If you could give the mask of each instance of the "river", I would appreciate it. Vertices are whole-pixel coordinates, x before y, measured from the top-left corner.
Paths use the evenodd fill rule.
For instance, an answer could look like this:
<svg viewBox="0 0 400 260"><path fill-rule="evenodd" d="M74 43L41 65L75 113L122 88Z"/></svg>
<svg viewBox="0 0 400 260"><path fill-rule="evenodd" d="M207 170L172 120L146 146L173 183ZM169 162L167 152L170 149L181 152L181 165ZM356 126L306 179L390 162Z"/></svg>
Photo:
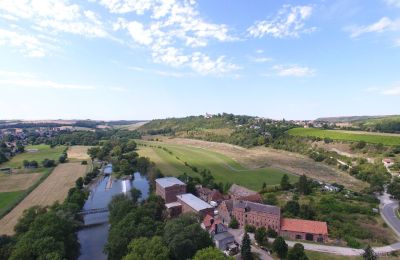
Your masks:
<svg viewBox="0 0 400 260"><path fill-rule="evenodd" d="M107 259L107 255L103 253L103 248L107 241L109 227L108 218L108 213L100 213L84 216L85 225L92 225L84 228L78 232L78 238L81 245L81 254L78 260L94 260L92 259L100 260ZM105 208L111 200L114 195L121 193L128 185L121 180L113 180L111 188L106 189L110 177L105 177L92 185L90 195L83 208L85 210L100 208ZM146 177L137 172L134 175L134 180L130 181L130 185L140 190L142 194L142 199L146 199L149 194L149 184Z"/></svg>

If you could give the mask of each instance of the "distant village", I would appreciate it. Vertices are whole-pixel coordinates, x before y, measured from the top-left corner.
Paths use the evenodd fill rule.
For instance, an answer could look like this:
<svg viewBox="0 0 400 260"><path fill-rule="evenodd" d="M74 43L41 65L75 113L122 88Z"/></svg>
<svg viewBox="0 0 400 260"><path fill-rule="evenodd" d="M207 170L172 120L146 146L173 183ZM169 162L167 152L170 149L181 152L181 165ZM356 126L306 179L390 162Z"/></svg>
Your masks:
<svg viewBox="0 0 400 260"><path fill-rule="evenodd" d="M199 215L203 221L201 226L210 233L217 247L228 255L232 255L238 253L238 241L228 227L234 217L242 230L247 224L257 228L264 227L269 230L273 230L282 237L292 240L301 240L312 241L318 243L325 243L328 239L328 227L326 222L314 221L298 219L284 218L281 215L281 210L278 206L267 205L262 203L262 199L260 194L241 186L234 184L229 188L228 195L224 195L215 189L211 190L200 185L196 186L198 197L186 191L186 184L175 177L165 177L156 179L156 194L160 196L165 200L168 216L172 218L184 213L194 213Z"/></svg>

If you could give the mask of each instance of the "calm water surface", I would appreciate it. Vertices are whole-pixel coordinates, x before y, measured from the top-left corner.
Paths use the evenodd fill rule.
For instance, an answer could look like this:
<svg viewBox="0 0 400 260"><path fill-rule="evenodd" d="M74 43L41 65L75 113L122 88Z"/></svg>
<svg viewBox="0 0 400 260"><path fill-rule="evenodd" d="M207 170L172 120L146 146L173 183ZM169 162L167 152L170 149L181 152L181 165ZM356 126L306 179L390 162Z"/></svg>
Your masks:
<svg viewBox="0 0 400 260"><path fill-rule="evenodd" d="M108 213L99 213L85 216L85 225L93 225L83 229L78 232L78 238L81 245L81 253L80 260L100 260L107 259L107 257L103 252L103 248L107 241L109 225L108 222ZM84 206L84 210L107 207L113 196L122 192L122 180L114 180L111 189L105 190L110 177L105 177L97 182L91 189L90 195ZM140 175L140 173L135 173L134 178L131 182L131 186L139 189L142 193L142 199L146 199L149 194L149 184L145 176Z"/></svg>

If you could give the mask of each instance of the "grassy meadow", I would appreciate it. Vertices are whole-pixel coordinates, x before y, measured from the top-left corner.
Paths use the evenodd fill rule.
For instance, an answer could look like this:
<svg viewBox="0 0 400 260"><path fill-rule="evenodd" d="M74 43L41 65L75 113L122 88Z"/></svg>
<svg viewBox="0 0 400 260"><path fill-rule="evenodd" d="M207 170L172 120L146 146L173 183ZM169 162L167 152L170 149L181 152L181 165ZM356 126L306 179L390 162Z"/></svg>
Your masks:
<svg viewBox="0 0 400 260"><path fill-rule="evenodd" d="M388 146L393 146L400 145L400 135L365 132L356 132L337 130L327 130L312 128L294 128L287 131L291 135L298 136L309 137L330 138L334 140L351 141L357 142L361 141L365 141L367 143L378 144L382 144Z"/></svg>
<svg viewBox="0 0 400 260"><path fill-rule="evenodd" d="M6 167L17 168L22 168L23 166L23 161L26 160L30 161L34 160L38 162L40 164L44 159L48 159L58 161L59 158L62 154L66 148L66 146L57 146L53 148L52 148L48 145L40 144L42 145L30 145L25 147L26 152L17 155L12 158L11 160L0 165L0 168ZM31 149L37 149L37 151L33 152L28 152L26 151Z"/></svg>
<svg viewBox="0 0 400 260"><path fill-rule="evenodd" d="M264 182L268 185L276 185L280 183L281 178L285 172L278 169L268 167L256 169L252 169L246 168L234 160L222 154L205 149L195 147L179 145L154 143L154 142L139 141L140 146L138 151L141 156L149 157L165 175L178 176L185 172L191 176L200 176L189 167L185 165L185 162L191 166L197 167L200 172L203 169L209 169L213 175L216 182L231 183L239 184L254 190L260 190ZM298 176L288 174L291 181L293 182L297 181Z"/></svg>

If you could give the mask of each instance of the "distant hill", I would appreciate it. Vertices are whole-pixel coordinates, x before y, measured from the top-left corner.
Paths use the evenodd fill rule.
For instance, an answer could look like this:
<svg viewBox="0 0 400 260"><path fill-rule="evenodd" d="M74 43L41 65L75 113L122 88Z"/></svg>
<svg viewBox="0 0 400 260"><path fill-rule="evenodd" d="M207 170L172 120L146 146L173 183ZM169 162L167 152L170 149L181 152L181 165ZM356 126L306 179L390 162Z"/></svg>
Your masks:
<svg viewBox="0 0 400 260"><path fill-rule="evenodd" d="M341 117L326 117L318 118L314 121L323 122L338 123L342 123L349 122L361 121L365 120L382 118L387 117L392 117L390 116L343 116Z"/></svg>

